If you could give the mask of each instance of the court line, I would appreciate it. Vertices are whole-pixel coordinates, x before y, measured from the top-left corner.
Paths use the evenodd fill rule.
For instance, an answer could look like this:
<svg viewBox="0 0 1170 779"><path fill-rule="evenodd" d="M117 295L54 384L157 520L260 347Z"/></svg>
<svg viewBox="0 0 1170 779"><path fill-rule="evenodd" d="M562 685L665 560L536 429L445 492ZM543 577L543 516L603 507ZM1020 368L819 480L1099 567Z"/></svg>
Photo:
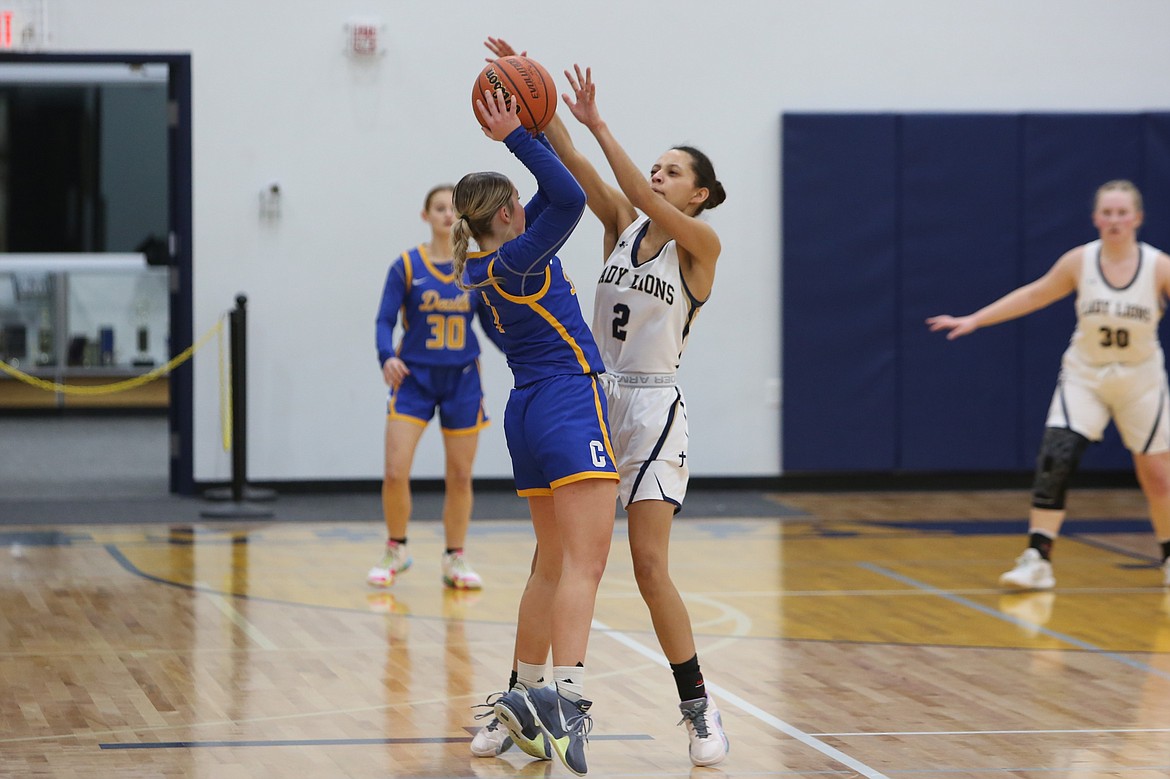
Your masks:
<svg viewBox="0 0 1170 779"><path fill-rule="evenodd" d="M111 750L186 749L199 748L319 746L354 746L432 744L452 744L471 743L472 737L370 738L304 739L274 740L233 740L103 743L98 744L100 749ZM590 736L590 740L607 741L653 741L653 737L647 734L611 734L609 735Z"/></svg>
<svg viewBox="0 0 1170 779"><path fill-rule="evenodd" d="M857 563L859 567L919 589L965 607L1002 621L1040 633L1151 675L1170 680L1170 674L1118 653L1105 650L1100 647L1070 635L1058 632L1032 622L1013 616L921 581L872 563L863 562Z"/></svg>
<svg viewBox="0 0 1170 779"><path fill-rule="evenodd" d="M708 682L704 685L717 694L721 699L730 703L753 717L858 773L867 779L889 779L889 777L788 723L763 710L721 686ZM670 669L669 661L660 653L645 646L622 632L613 629L595 619L592 624L595 629L602 631L612 639L661 666Z"/></svg>
<svg viewBox="0 0 1170 779"><path fill-rule="evenodd" d="M1170 733L1170 728L1095 728L1093 729L1047 729L1025 730L984 730L962 731L910 731L821 733L811 734L820 737L923 736L961 736L1008 735L1055 735L1068 734L1083 735L1149 733L1153 734Z"/></svg>
<svg viewBox="0 0 1170 779"><path fill-rule="evenodd" d="M197 580L194 584L194 589L199 592L235 625L259 646L268 650L278 650L278 645L270 640L252 623L245 617L224 597L204 583Z"/></svg>

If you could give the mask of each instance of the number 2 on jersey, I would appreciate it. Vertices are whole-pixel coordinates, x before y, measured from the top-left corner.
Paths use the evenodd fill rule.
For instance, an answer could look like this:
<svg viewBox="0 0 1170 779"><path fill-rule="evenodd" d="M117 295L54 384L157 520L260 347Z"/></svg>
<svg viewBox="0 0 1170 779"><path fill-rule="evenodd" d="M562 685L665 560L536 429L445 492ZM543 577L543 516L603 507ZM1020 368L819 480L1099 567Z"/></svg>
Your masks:
<svg viewBox="0 0 1170 779"><path fill-rule="evenodd" d="M627 305L619 303L614 305L613 309L615 316L612 325L612 337L617 340L626 341L626 333L625 326L629 323L630 315L630 310Z"/></svg>

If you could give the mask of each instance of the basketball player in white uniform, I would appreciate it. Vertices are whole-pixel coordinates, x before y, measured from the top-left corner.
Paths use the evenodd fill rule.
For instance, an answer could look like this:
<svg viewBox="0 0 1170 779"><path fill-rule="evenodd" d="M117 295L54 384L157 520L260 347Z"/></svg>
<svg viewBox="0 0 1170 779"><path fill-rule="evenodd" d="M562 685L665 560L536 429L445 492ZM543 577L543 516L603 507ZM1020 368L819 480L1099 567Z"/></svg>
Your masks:
<svg viewBox="0 0 1170 779"><path fill-rule="evenodd" d="M649 179L630 159L597 113L591 76L577 68L575 77L567 73L575 98L564 105L597 138L621 189L606 184L591 163L575 148L563 122L556 117L544 132L563 162L587 193L589 208L603 225L606 262L597 288L593 331L604 361L611 438L621 479L620 497L628 512L628 531L637 582L664 653L672 669L689 738L689 757L695 765L712 765L723 760L729 748L718 709L706 690L698 661L689 615L667 570L670 527L685 495L688 472L686 410L675 376L697 308L710 295L721 245L716 232L696 215L723 202L725 194L706 155L688 146L669 149L652 166ZM517 53L504 40L488 38L487 47L497 58ZM488 724L476 738L486 747Z"/></svg>
<svg viewBox="0 0 1170 779"><path fill-rule="evenodd" d="M1093 218L1100 239L1068 251L1042 277L966 317L936 316L927 320L931 330L946 330L950 340L983 327L1023 316L1076 292L1077 327L1063 356L1061 373L1049 410L1033 487L1029 545L1011 570L1000 576L1000 585L1011 590L1048 590L1056 586L1049 555L1065 516L1065 497L1069 481L1087 444L1100 440L1110 420L1116 425L1126 447L1132 452L1138 479L1149 506L1152 524L1161 548L1163 585L1170 586L1170 394L1157 330L1170 290L1170 256L1136 239L1143 215L1141 194L1131 182L1118 180L1105 183L1096 193Z"/></svg>
<svg viewBox="0 0 1170 779"><path fill-rule="evenodd" d="M601 376L608 396L611 433L621 476L620 497L624 506L641 501L663 501L673 505L672 514L680 509L685 496L689 470L687 464L688 432L684 397L676 382L676 372L693 322L702 304L688 289L680 269L677 243L670 239L653 253L643 246L652 224L649 218L641 215L623 231L606 261L596 288L592 329L599 344L607 372Z"/></svg>

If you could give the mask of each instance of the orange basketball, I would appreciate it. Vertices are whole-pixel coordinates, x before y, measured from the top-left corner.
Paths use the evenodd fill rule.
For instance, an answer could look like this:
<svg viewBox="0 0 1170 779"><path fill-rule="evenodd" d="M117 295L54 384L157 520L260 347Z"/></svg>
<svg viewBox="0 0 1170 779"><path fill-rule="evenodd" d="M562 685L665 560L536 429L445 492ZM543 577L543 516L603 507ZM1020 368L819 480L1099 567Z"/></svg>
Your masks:
<svg viewBox="0 0 1170 779"><path fill-rule="evenodd" d="M519 104L518 116L522 125L533 133L540 133L553 118L557 104L556 88L552 78L546 69L536 61L526 57L513 55L494 60L485 66L476 79L472 95L472 109L482 127L483 121L476 104L476 100L484 100L484 93L502 89L509 104Z"/></svg>

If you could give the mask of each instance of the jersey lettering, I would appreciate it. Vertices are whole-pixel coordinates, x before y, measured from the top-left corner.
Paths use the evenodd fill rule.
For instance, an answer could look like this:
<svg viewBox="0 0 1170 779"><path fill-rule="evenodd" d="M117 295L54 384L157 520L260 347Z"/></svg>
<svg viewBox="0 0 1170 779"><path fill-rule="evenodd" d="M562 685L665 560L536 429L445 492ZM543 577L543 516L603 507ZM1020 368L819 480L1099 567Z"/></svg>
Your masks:
<svg viewBox="0 0 1170 779"><path fill-rule="evenodd" d="M467 312L471 310L468 292L464 292L454 298L444 298L438 290L428 290L422 293L418 308L422 312Z"/></svg>

